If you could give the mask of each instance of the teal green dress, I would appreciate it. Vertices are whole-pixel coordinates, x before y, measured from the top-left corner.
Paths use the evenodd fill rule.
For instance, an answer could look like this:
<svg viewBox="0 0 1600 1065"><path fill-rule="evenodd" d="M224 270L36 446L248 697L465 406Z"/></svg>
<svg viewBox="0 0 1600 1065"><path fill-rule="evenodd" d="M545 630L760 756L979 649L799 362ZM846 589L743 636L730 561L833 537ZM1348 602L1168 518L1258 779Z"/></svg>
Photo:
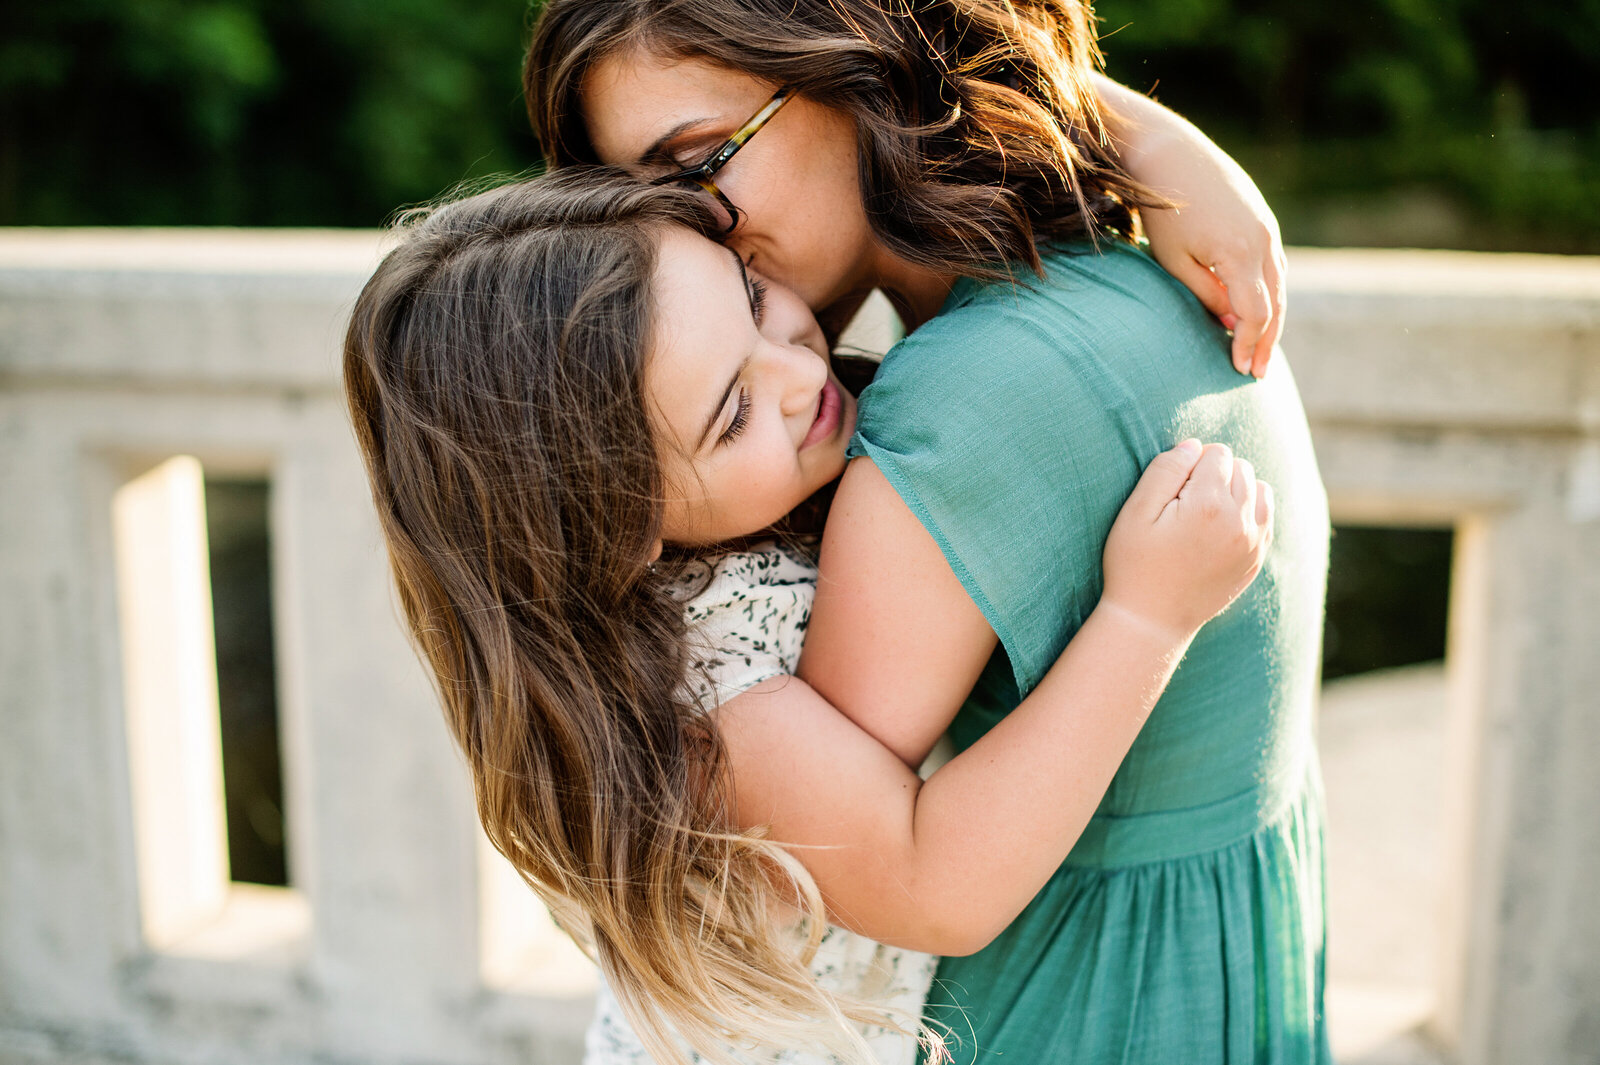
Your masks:
<svg viewBox="0 0 1600 1065"><path fill-rule="evenodd" d="M1313 734L1329 532L1326 500L1294 381L1281 356L1261 383L1234 373L1224 333L1193 296L1136 247L1054 249L1043 282L1020 274L1021 285L960 281L937 316L891 350L862 400L851 455L870 457L933 536L1001 643L949 730L959 749L981 737L1038 682L1095 605L1102 587L1101 551L1113 520L1149 459L1186 436L1231 444L1277 491L1276 540L1262 573L1240 600L1202 630L1073 851L1019 918L982 952L941 962L927 1016L955 1036L957 1062L1094 1065L1208 1065L1212 1063L1322 1063L1331 1061L1323 1013L1325 917L1321 798Z"/></svg>

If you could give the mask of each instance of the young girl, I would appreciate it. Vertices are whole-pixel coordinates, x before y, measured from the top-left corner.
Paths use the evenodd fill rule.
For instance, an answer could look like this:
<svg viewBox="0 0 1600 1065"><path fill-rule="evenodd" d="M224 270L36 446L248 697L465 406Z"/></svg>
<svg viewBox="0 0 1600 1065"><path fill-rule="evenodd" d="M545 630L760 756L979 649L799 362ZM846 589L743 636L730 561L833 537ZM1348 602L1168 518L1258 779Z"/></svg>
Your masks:
<svg viewBox="0 0 1600 1065"><path fill-rule="evenodd" d="M927 780L791 675L816 573L806 554L770 540L773 527L840 476L856 405L829 370L821 330L800 300L750 274L735 255L705 237L716 225L700 197L604 173L568 173L454 202L412 225L357 300L345 348L346 389L405 612L470 766L486 832L597 960L651 1056L681 1062L681 1040L716 1061L750 1045L823 1048L851 1061L906 1061L916 1044L864 1033L915 1013L928 981L928 953L970 951L1012 920L1067 854L1195 632L1254 579L1272 535L1272 492L1225 449L1189 441L1157 457L1134 490L1105 543L1106 588L1091 617L1025 703Z"/></svg>
<svg viewBox="0 0 1600 1065"><path fill-rule="evenodd" d="M914 766L942 733L964 748L1002 726L1090 616L1103 588L1100 545L1144 465L1174 440L1193 435L1247 452L1280 494L1275 546L1263 574L1225 618L1202 631L1073 851L1020 916L969 955L942 959L928 1015L972 1032L978 1051L1012 1060L1111 1063L1327 1063L1320 790L1313 734L1329 524L1309 431L1286 365L1253 382L1232 375L1217 355L1229 341L1174 275L1216 307L1216 279L1193 262L1216 263L1231 306L1276 287L1273 267L1227 274L1207 252L1155 252L1171 276L1130 240L1131 209L1163 190L1191 225L1228 201L1260 203L1247 179L1192 131L1138 115L1147 132L1130 138L1131 100L1094 77L1092 18L1073 0L546 0L524 70L530 113L552 164L599 160L702 190L732 226L724 241L751 266L797 290L825 318L875 286L887 291L913 332L891 351L867 391L820 555L820 579L798 675L862 730ZM1175 212L1145 209L1146 228L1158 239ZM962 868L983 879L991 870L976 854ZM1183 160L1209 160L1189 185Z"/></svg>

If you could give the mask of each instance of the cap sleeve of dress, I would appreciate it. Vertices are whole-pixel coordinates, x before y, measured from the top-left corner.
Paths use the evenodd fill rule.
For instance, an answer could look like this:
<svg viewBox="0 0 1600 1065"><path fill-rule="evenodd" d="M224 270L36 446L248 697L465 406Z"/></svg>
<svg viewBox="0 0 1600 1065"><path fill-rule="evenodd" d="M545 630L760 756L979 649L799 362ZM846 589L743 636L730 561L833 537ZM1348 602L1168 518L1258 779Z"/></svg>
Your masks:
<svg viewBox="0 0 1600 1065"><path fill-rule="evenodd" d="M708 710L764 680L795 671L814 596L817 567L801 548L769 541L745 551L727 554L710 565L710 573L691 574L687 580L699 589L685 602L685 617L689 627L690 664L686 685L691 695Z"/></svg>

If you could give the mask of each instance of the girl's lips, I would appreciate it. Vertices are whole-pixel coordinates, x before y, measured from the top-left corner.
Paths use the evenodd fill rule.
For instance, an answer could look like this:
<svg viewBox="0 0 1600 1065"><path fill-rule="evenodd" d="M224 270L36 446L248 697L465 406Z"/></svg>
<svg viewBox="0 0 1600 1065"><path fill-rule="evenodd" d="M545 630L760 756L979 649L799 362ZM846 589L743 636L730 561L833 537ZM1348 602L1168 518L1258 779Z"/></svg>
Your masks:
<svg viewBox="0 0 1600 1065"><path fill-rule="evenodd" d="M826 382L820 394L817 413L813 423L799 447L803 450L831 436L838 428L843 404L838 385L830 378Z"/></svg>

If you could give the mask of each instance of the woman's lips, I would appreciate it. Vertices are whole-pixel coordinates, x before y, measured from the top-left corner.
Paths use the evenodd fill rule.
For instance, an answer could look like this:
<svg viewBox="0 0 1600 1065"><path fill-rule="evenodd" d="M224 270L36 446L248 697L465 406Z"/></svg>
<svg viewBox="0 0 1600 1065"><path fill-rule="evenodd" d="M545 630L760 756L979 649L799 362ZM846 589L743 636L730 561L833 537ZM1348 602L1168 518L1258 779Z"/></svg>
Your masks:
<svg viewBox="0 0 1600 1065"><path fill-rule="evenodd" d="M801 451L833 435L838 428L843 404L838 385L830 378L825 384L820 394L817 413L813 423L800 446Z"/></svg>

